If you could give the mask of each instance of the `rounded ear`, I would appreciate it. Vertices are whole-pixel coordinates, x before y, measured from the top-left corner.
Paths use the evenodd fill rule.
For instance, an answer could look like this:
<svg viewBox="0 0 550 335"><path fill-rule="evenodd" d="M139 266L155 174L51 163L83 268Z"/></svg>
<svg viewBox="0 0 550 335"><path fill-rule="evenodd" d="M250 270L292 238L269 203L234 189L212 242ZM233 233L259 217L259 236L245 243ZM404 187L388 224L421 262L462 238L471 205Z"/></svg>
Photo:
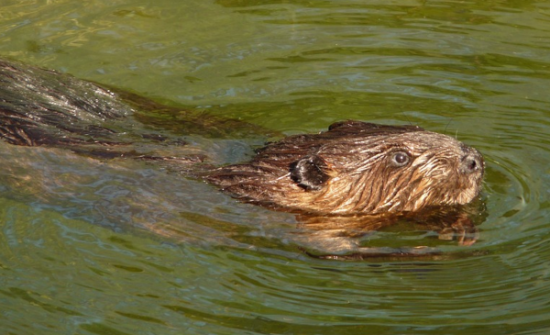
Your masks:
<svg viewBox="0 0 550 335"><path fill-rule="evenodd" d="M305 156L299 160L290 164L290 176L293 181L306 190L320 190L330 178L330 170L325 161L318 156Z"/></svg>

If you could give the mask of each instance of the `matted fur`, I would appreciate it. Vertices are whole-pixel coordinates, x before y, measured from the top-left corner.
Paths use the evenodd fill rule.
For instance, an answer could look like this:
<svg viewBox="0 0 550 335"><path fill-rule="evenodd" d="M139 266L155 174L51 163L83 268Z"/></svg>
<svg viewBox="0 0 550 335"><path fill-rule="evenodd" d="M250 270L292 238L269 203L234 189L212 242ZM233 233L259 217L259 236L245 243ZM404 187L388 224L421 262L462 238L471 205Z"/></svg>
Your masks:
<svg viewBox="0 0 550 335"><path fill-rule="evenodd" d="M291 136L261 148L250 163L233 165L213 170L206 179L234 196L247 201L282 209L334 214L363 213L373 214L418 211L429 206L454 205L463 205L475 198L480 191L484 168L483 158L478 151L448 136L424 130L415 126L389 126L353 121L346 121L331 125L326 133Z"/></svg>

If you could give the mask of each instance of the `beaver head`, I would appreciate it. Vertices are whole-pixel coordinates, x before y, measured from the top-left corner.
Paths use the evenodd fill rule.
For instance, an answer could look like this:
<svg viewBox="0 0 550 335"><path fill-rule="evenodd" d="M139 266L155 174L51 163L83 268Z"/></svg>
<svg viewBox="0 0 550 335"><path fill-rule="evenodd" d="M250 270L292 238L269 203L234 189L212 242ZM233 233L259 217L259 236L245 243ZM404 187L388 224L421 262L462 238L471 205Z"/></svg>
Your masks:
<svg viewBox="0 0 550 335"><path fill-rule="evenodd" d="M484 169L484 161L479 152L448 136L424 130L416 126L391 126L353 121L345 121L331 125L328 131L316 134L290 136L278 142L272 143L257 151L257 155L248 163L227 166L211 171L205 179L236 197L248 201L281 209L321 213L347 214L358 213L370 214L418 211L427 207L466 204L476 197L480 191Z"/></svg>

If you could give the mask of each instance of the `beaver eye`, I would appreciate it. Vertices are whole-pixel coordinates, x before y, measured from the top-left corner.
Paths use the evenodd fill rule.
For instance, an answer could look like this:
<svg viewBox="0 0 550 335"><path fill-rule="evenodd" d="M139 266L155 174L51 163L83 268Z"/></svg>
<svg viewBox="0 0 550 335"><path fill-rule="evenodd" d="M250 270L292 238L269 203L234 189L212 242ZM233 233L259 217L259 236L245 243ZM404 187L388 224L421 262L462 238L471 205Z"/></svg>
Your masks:
<svg viewBox="0 0 550 335"><path fill-rule="evenodd" d="M401 167L407 165L410 159L408 153L400 151L401 152L396 152L392 155L391 160L392 165L396 166L397 167Z"/></svg>

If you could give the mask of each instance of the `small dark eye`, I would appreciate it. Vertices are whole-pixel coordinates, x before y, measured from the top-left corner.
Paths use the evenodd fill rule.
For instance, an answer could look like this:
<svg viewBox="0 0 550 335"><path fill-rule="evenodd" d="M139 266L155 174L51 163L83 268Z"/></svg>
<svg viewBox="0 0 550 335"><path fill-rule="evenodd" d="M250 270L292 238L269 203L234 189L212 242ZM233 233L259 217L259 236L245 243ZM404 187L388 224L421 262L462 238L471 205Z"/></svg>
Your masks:
<svg viewBox="0 0 550 335"><path fill-rule="evenodd" d="M401 167L407 165L410 159L408 153L404 152L398 152L394 153L391 159L392 164L397 167Z"/></svg>

